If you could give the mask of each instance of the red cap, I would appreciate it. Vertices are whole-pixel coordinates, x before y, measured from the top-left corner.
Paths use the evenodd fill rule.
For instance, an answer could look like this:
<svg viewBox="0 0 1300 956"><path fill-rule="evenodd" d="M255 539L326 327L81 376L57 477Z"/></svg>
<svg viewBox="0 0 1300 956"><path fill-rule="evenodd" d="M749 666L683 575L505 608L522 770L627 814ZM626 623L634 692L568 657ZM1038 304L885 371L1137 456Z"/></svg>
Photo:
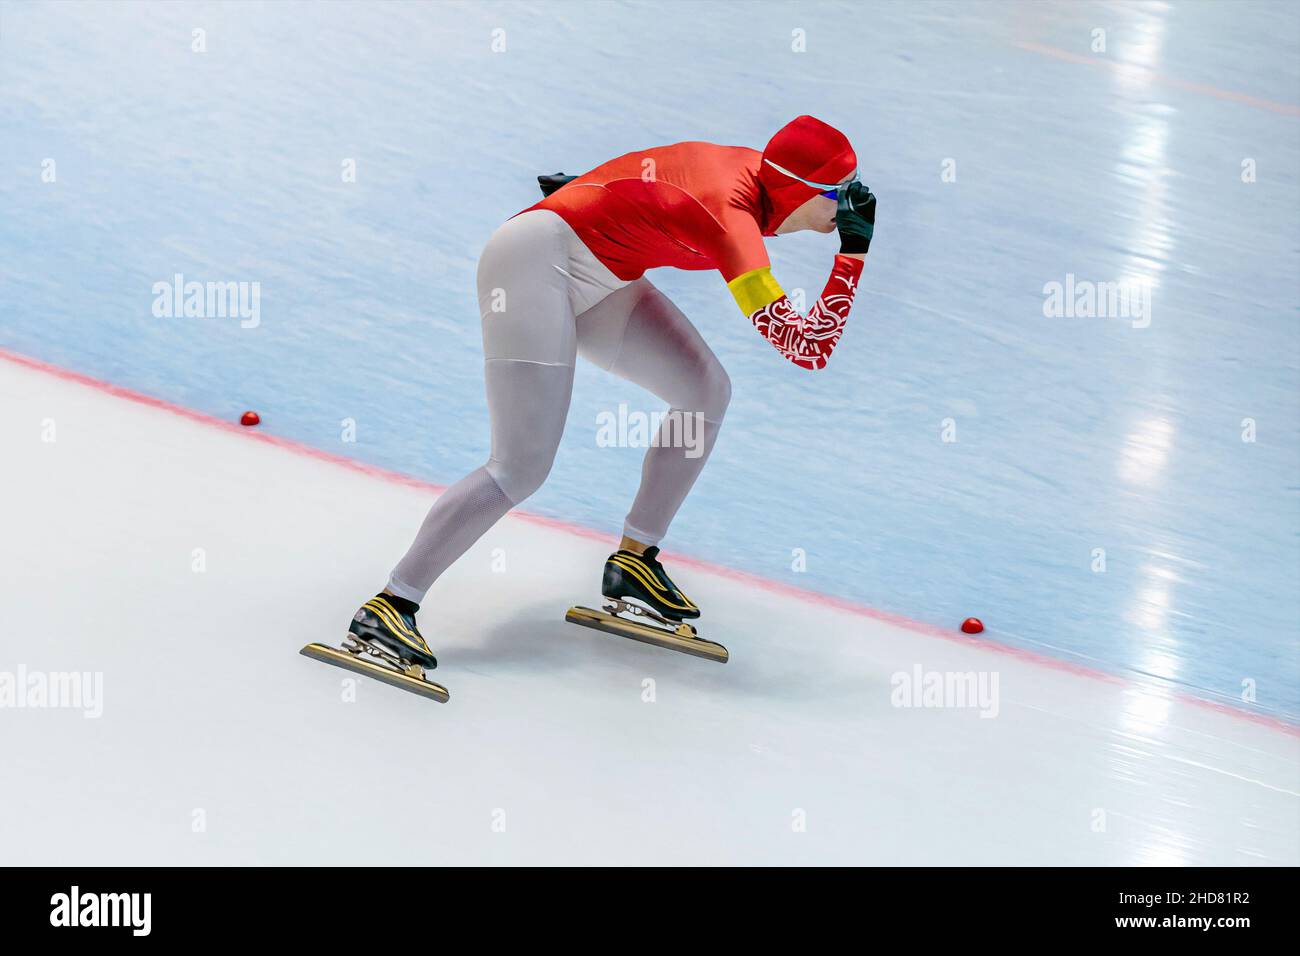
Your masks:
<svg viewBox="0 0 1300 956"><path fill-rule="evenodd" d="M811 116L803 114L780 129L765 146L759 177L760 184L771 205L764 233L771 234L799 206L824 190L802 183L800 179L830 185L843 181L857 169L857 157L847 137L835 128Z"/></svg>

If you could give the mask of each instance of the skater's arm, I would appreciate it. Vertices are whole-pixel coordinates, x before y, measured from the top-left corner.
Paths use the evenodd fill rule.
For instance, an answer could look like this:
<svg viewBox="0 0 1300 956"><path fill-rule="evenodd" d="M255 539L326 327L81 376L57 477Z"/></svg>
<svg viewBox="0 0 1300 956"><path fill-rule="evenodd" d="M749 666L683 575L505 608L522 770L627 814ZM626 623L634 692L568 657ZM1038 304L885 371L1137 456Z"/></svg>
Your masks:
<svg viewBox="0 0 1300 956"><path fill-rule="evenodd" d="M803 368L815 370L825 366L842 333L848 317L874 229L876 198L858 181L841 189L836 214L836 224L841 240L841 248L822 294L807 315L800 315L778 284L766 262L730 279L728 285L739 306L763 336L791 362Z"/></svg>
<svg viewBox="0 0 1300 956"><path fill-rule="evenodd" d="M739 306L763 336L787 359L799 367L814 370L824 368L844 329L864 263L862 254L839 254L821 296L806 315L800 315L766 266L746 273L727 283Z"/></svg>

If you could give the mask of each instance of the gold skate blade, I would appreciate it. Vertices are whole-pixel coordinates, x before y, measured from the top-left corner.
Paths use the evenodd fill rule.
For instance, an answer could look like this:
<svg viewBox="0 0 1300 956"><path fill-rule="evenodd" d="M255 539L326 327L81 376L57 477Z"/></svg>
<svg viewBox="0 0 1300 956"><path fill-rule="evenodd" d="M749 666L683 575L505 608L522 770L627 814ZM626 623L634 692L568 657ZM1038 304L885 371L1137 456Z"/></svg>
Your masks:
<svg viewBox="0 0 1300 956"><path fill-rule="evenodd" d="M445 687L430 681L407 675L390 667L366 660L354 654L318 643L311 643L302 648L300 652L303 656L373 678L387 684L445 704L449 699L449 692Z"/></svg>
<svg viewBox="0 0 1300 956"><path fill-rule="evenodd" d="M729 661L729 653L725 646L696 637L685 636L663 628L627 620L612 614L583 607L572 607L566 612L565 620L570 622L641 642L722 663Z"/></svg>

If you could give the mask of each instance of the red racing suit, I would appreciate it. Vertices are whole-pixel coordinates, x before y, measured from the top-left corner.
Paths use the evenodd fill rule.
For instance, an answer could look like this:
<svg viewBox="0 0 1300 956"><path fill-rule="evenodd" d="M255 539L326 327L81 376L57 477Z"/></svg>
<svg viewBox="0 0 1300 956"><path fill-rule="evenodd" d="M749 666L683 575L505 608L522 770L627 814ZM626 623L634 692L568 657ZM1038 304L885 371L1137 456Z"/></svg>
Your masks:
<svg viewBox="0 0 1300 956"><path fill-rule="evenodd" d="M740 308L761 334L791 362L808 370L824 367L844 328L863 267L862 260L838 254L821 296L806 315L799 314L773 276L764 242L793 210L823 190L803 182L838 184L856 172L857 159L842 133L812 117L801 116L778 132L763 151L701 142L686 142L632 152L609 161L577 178L531 208L551 210L563 218L590 250L615 276L631 282L649 269L668 266L690 270L716 269L721 273Z"/></svg>

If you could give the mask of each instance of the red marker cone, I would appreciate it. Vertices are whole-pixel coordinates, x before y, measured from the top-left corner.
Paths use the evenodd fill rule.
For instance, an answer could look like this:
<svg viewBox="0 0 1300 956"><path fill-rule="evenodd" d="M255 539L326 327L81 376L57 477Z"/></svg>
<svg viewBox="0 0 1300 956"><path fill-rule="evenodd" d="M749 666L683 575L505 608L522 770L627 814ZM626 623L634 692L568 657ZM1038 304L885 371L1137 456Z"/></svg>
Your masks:
<svg viewBox="0 0 1300 956"><path fill-rule="evenodd" d="M971 634L976 634L984 631L984 626L980 620L972 617L965 620L961 625L961 629L964 633Z"/></svg>
<svg viewBox="0 0 1300 956"><path fill-rule="evenodd" d="M260 424L260 416L254 411L245 411L240 419L240 425L251 427Z"/></svg>

